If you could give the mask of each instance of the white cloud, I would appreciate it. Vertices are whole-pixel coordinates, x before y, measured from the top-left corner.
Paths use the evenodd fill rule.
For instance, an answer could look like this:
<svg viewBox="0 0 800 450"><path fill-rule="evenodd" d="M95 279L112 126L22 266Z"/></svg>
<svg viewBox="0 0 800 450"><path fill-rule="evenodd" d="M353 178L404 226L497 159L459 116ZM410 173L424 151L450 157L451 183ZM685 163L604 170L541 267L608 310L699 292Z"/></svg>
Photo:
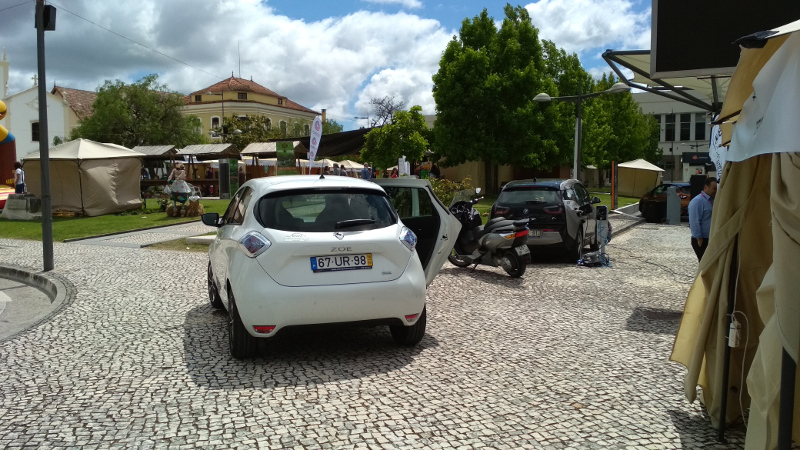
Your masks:
<svg viewBox="0 0 800 450"><path fill-rule="evenodd" d="M309 22L278 15L264 2L256 0L210 2L141 0L134 8L125 2L96 2L84 0L60 4L58 30L46 34L48 87L54 82L66 87L94 90L106 80L134 81L150 73L158 73L160 81L171 89L185 94L202 89L234 74L254 81L303 105L316 110L326 109L332 118L349 119L356 113L354 103L366 96L361 90L368 89L370 96L381 97L399 92L410 105L419 104L432 111L431 77L437 70L441 54L454 32L443 27L438 21L404 13L356 12L345 16ZM28 27L33 6L8 10L17 14L0 16L0 29L9 30L9 39L3 42L11 65L10 95L29 88L36 69L35 29ZM420 3L415 0L402 2L407 6ZM138 46L120 35L142 44ZM101 29L88 20L114 32Z"/></svg>
<svg viewBox="0 0 800 450"><path fill-rule="evenodd" d="M420 8L423 6L420 0L363 0L369 3L382 4L399 4L404 7L409 8Z"/></svg>
<svg viewBox="0 0 800 450"><path fill-rule="evenodd" d="M557 45L570 53L574 52L584 56L589 52L601 52L607 48L622 49L646 49L650 47L650 7L640 11L635 10L635 1L627 0L542 0L526 5L533 23L540 31L540 38L553 41Z"/></svg>

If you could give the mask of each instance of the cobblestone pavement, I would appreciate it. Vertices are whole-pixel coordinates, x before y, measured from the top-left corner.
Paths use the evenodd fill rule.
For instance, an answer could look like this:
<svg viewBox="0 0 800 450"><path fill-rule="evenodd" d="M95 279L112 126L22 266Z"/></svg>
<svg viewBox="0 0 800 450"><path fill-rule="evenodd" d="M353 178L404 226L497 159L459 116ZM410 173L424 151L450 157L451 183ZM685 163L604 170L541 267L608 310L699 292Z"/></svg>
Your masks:
<svg viewBox="0 0 800 450"><path fill-rule="evenodd" d="M287 332L264 344L259 358L243 362L228 357L225 313L212 310L205 296L205 254L134 248L55 244L55 274L75 286L74 300L53 318L0 344L0 447L285 448L742 448L743 430L735 427L721 446L699 404L688 404L682 393L683 366L668 361L681 309L697 266L686 227L641 225L615 237L607 248L614 268L585 268L547 261L535 261L521 279L512 279L499 269L480 266L476 271L446 265L428 291L428 334L414 350L395 346L386 328L352 328ZM0 239L4 263L41 271L41 243Z"/></svg>

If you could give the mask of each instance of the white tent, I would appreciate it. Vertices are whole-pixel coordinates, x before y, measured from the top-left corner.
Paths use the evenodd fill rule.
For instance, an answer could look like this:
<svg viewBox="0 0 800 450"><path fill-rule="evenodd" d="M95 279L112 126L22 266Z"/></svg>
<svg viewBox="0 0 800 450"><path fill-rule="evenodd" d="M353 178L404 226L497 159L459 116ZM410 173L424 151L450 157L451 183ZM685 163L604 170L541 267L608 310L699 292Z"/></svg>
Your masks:
<svg viewBox="0 0 800 450"><path fill-rule="evenodd" d="M634 197L640 197L658 185L661 179L661 174L664 170L642 159L635 160L619 164L619 174L618 189L619 195Z"/></svg>
<svg viewBox="0 0 800 450"><path fill-rule="evenodd" d="M51 148L49 152L51 201L53 210L61 210L74 212L89 216L96 216L133 209L140 208L142 203L141 199L140 184L143 154L115 144L101 143L83 139L79 139ZM26 156L23 161L28 191L41 198L41 167L39 151Z"/></svg>

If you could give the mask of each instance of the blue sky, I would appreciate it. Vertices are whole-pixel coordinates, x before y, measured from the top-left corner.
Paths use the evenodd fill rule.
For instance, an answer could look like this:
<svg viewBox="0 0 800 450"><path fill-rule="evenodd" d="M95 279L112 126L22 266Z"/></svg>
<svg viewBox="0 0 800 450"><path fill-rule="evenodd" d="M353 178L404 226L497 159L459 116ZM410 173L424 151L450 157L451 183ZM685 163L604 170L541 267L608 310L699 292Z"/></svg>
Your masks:
<svg viewBox="0 0 800 450"><path fill-rule="evenodd" d="M93 91L107 80L135 81L144 74L155 73L171 89L185 94L210 86L234 73L258 83L314 110L327 109L328 116L350 130L366 123L352 118L370 114L369 99L392 96L410 106L419 104L427 114L435 113L431 77L437 70L441 53L464 19L478 15L485 8L498 21L502 19L505 2L466 0L206 0L139 0L135 2L98 2L94 0L51 0L58 10L57 29L46 34L47 62L47 83ZM527 8L543 39L549 39L567 51L578 53L584 67L596 76L611 70L600 56L605 49L649 49L650 29L650 0L541 0L518 4ZM33 1L21 4L20 0L0 0L0 46L5 48L10 65L9 96L29 88L36 69L36 37L33 25Z"/></svg>

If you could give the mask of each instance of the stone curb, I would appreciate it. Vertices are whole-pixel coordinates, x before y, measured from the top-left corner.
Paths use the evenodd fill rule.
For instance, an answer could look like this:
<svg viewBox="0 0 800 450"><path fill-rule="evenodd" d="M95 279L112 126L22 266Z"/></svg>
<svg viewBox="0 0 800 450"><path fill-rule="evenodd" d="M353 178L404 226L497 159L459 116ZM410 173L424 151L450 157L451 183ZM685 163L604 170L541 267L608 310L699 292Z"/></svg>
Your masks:
<svg viewBox="0 0 800 450"><path fill-rule="evenodd" d="M0 339L0 343L10 340L32 329L49 320L74 301L77 291L74 285L62 276L50 273L33 272L23 268L0 265L0 277L28 285L36 288L43 292L51 299L52 309L38 320L25 329L14 334Z"/></svg>
<svg viewBox="0 0 800 450"><path fill-rule="evenodd" d="M145 232L152 230L183 225L193 224L195 221L190 221L188 222L184 222L172 224L155 226L151 227L132 230L115 232L111 233L90 236L78 238L66 239L62 242L68 243L92 239L94 239L132 233Z"/></svg>

